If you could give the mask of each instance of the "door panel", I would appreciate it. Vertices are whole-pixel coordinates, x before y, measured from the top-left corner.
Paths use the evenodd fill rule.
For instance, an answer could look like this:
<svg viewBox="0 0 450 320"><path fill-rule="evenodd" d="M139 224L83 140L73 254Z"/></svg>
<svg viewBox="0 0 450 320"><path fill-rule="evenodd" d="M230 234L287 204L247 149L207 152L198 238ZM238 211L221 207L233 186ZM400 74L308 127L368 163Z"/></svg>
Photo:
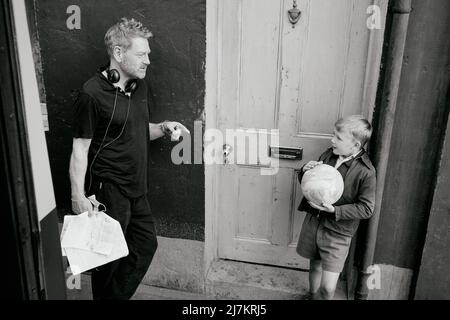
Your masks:
<svg viewBox="0 0 450 320"><path fill-rule="evenodd" d="M279 17L280 5L278 1L267 1L263 5L257 0L246 0L242 2L241 13L241 28L239 38L241 50L240 49L239 65L240 67L238 79L239 83L239 95L237 109L238 120L237 123L239 127L250 128L265 128L269 129L274 128L274 121L276 97L278 66ZM257 22L259 16L263 21ZM264 68L264 72L261 72L261 68ZM260 113L262 109L265 113ZM254 116L259 113L258 117Z"/></svg>

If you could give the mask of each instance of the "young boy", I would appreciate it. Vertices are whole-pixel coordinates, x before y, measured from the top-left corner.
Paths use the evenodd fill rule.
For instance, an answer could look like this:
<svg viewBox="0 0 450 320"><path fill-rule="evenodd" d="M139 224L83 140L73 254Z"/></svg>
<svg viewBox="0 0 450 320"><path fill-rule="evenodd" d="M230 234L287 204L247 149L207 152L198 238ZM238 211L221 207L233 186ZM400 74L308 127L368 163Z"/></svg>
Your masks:
<svg viewBox="0 0 450 320"><path fill-rule="evenodd" d="M307 212L301 231L297 248L297 252L304 257L310 259L310 267L309 276L310 294L312 299L332 299L335 291L338 280L348 254L352 237L356 232L360 219L366 219L372 216L374 209L376 186L376 171L363 147L371 137L372 128L369 122L362 116L353 115L339 120L335 124L334 135L331 141L331 147L320 156L318 161L310 161L302 168L298 177L300 183L304 172L322 163L335 167L342 175L344 182L344 191L340 199L333 205L323 204L319 206L303 198L298 210Z"/></svg>

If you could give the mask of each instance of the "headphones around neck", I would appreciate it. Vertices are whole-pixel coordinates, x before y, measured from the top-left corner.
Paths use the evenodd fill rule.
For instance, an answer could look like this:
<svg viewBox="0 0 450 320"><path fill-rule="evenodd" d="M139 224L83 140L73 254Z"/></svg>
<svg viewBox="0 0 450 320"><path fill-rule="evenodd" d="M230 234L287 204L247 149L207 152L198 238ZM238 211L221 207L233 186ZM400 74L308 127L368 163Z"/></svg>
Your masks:
<svg viewBox="0 0 450 320"><path fill-rule="evenodd" d="M120 80L120 74L118 70L114 69L108 69L110 68L106 69L107 77L108 81L109 81L114 84L119 82ZM128 80L125 86L125 92L128 93L134 93L134 92L137 88L137 79L131 79L129 80Z"/></svg>

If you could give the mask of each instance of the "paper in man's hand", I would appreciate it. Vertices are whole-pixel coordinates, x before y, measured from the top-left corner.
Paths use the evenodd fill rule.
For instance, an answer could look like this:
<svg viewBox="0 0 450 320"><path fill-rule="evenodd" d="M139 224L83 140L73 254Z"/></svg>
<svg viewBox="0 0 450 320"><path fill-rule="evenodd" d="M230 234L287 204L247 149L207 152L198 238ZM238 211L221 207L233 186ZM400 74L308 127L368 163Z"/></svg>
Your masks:
<svg viewBox="0 0 450 320"><path fill-rule="evenodd" d="M102 212L97 212L90 218L86 212L76 216L65 216L61 236L61 246L63 251L67 256L72 271L74 275L78 274L128 255L128 250L124 236L121 228L119 222Z"/></svg>

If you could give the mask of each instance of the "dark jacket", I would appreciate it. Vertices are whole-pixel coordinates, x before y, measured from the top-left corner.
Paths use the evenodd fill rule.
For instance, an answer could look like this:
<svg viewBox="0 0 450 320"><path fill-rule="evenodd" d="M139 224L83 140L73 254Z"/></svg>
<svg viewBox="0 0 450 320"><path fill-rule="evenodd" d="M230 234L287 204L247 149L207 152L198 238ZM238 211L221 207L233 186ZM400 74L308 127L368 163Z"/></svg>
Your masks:
<svg viewBox="0 0 450 320"><path fill-rule="evenodd" d="M363 150L357 157L350 161L344 162L339 170L343 176L344 184L343 196L333 205L335 208L335 214L321 211L320 214L322 218L321 221L326 228L347 236L353 236L358 228L360 219L367 219L371 217L374 211L376 188L376 171L371 162L366 152ZM319 161L334 166L338 157L330 148L319 157ZM314 215L319 214L319 210L313 209L305 198L303 198L298 208L298 210L307 212ZM303 167L298 176L300 183L303 176Z"/></svg>

